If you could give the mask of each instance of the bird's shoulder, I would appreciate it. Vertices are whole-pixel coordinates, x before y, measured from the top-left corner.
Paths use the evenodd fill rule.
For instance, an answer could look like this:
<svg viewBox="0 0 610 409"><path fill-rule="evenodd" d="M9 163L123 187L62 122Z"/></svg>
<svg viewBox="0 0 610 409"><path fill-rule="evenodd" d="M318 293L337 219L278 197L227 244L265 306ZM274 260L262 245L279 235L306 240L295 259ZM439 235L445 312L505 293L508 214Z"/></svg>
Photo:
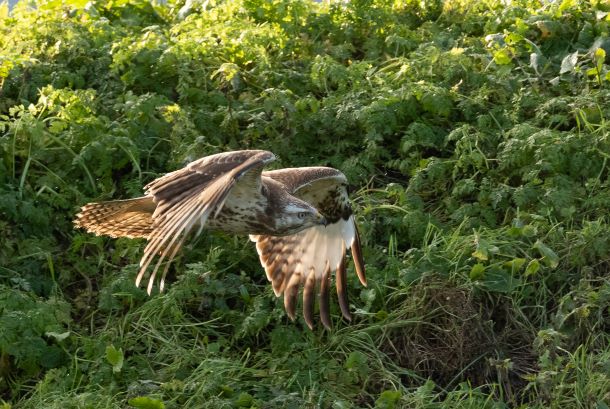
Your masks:
<svg viewBox="0 0 610 409"><path fill-rule="evenodd" d="M306 167L286 168L268 171L264 171L262 175L281 183L289 192L294 194L301 191L314 190L327 190L337 186L347 186L347 177L339 170L334 168L318 166L316 167Z"/></svg>
<svg viewBox="0 0 610 409"><path fill-rule="evenodd" d="M348 184L346 176L340 171L336 169L328 167L304 167L300 168L290 168L263 172L263 177L270 178L282 184L289 193L307 202L318 209L318 211L326 217L328 221L332 223L341 219L347 220L352 213L352 209L349 200L347 189Z"/></svg>
<svg viewBox="0 0 610 409"><path fill-rule="evenodd" d="M145 187L146 193L155 196L157 200L167 197L174 197L185 191L204 188L221 177L228 176L234 179L240 179L250 172L253 182L260 178L260 174L264 166L275 159L275 155L269 151L259 150L240 150L220 153L204 157L191 162L182 168L155 179Z"/></svg>

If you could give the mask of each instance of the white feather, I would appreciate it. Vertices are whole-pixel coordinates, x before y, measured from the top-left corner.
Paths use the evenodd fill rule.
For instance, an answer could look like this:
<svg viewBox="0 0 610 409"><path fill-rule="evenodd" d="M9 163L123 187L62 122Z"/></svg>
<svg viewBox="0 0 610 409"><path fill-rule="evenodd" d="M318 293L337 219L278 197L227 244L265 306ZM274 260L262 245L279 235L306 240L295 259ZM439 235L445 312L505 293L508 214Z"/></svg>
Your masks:
<svg viewBox="0 0 610 409"><path fill-rule="evenodd" d="M353 216L346 220L340 220L327 226L317 226L306 229L294 235L277 237L270 237L255 235L250 235L250 240L256 243L256 247L261 263L264 267L269 281L273 281L271 267L276 260L275 252L277 248L281 249L277 256L283 258L285 264L281 267L285 273L291 272L289 281L295 280L297 276L302 284L313 271L317 280L321 280L328 263L333 274L339 268L345 248L350 248L355 239L355 229ZM289 283L285 282L283 286L275 293L279 297Z"/></svg>
<svg viewBox="0 0 610 409"><path fill-rule="evenodd" d="M317 279L321 279L328 262L334 272L340 263L343 252L343 246L350 247L354 240L355 231L352 217L347 220L341 219L337 222L327 226L317 226L309 228L292 236L295 240L292 251L296 261L295 272L301 272L304 281L312 269L315 273Z"/></svg>

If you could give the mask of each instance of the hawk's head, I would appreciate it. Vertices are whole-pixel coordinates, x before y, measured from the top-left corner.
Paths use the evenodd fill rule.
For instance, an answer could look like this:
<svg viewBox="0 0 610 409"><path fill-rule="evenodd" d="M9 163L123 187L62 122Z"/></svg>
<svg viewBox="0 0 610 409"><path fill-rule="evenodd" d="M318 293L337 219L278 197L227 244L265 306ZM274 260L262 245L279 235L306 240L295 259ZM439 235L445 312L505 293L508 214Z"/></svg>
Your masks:
<svg viewBox="0 0 610 409"><path fill-rule="evenodd" d="M293 234L310 227L318 225L327 225L325 217L320 214L317 209L305 202L295 197L290 197L290 200L286 200L282 202L282 206L276 215L275 222L276 231L282 235L288 235Z"/></svg>

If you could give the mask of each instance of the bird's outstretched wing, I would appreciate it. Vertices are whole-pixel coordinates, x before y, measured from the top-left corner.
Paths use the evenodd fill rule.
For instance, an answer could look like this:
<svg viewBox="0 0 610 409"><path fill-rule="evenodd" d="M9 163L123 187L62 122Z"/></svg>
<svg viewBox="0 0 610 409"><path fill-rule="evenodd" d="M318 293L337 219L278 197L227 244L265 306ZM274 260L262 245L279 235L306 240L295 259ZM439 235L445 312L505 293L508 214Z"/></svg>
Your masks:
<svg viewBox="0 0 610 409"><path fill-rule="evenodd" d="M229 152L208 156L190 163L185 167L156 179L146 186L146 194L153 197L156 207L152 217L153 224L143 256L140 262L140 270L136 279L136 285L139 285L152 261L158 257L149 279L147 290L150 295L157 272L163 261L168 260L161 275L160 290L163 290L165 276L171 262L189 234L195 226L200 227L196 234L200 233L210 215L218 215L232 188L238 183L242 186L261 192L261 173L264 165L274 160L275 156L271 152L256 150L241 151Z"/></svg>
<svg viewBox="0 0 610 409"><path fill-rule="evenodd" d="M255 241L260 260L277 296L284 294L285 308L290 318L294 319L297 297L299 288L303 283L303 314L308 327L313 328L313 311L316 283L319 283L321 321L326 328L330 328L329 291L331 274L336 271L336 287L341 311L346 320L351 320L346 289L346 267L345 263L346 249L351 247L356 272L362 284L366 285L365 272L358 231L354 221L347 193L347 181L343 173L333 168L321 167L310 167L306 168L291 168L263 172L263 177L269 177L283 184L290 193L314 206L328 220L328 225L312 227L295 234L281 237L262 235L250 236L251 240Z"/></svg>

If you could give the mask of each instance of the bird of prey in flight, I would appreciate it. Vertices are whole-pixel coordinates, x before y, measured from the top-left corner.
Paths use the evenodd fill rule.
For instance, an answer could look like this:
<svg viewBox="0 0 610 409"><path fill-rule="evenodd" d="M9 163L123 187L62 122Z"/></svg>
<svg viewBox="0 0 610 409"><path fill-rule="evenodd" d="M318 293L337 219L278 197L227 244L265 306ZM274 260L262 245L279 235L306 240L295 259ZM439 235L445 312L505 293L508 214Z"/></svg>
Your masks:
<svg viewBox="0 0 610 409"><path fill-rule="evenodd" d="M273 153L260 150L243 150L216 154L196 160L179 170L166 174L145 186L145 196L139 198L86 204L76 218L75 225L98 235L148 239L136 280L137 286L151 268L147 289L149 295L160 267L166 261L161 271L160 291L163 291L165 276L171 262L187 238L198 235L204 229L247 235L255 242L260 261L277 297L284 294L284 306L289 317L294 320L299 287L303 286L303 315L309 328L313 328L314 300L317 287L321 322L330 329L330 276L335 273L339 305L344 318L351 320L346 289L346 249L350 247L359 281L366 286L365 272L358 232L347 194L347 179L340 171L327 167L305 167L263 171L264 166L276 159Z"/></svg>

